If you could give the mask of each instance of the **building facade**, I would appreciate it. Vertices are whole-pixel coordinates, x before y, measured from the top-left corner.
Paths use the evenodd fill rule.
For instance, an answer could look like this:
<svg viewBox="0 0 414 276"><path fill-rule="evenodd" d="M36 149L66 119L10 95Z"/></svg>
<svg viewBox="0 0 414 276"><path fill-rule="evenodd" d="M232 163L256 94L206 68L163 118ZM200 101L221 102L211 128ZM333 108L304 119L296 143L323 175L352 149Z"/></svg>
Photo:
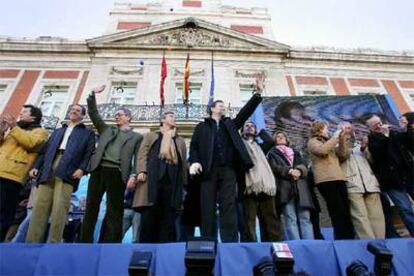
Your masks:
<svg viewBox="0 0 414 276"><path fill-rule="evenodd" d="M342 96L366 94L390 94L401 113L414 110L414 52L391 52L372 50L347 50L328 48L300 48L277 42L273 31L271 18L266 9L260 8L249 9L223 6L220 0L164 0L144 5L136 5L132 3L115 3L105 34L91 39L77 41L54 37L22 38L0 37L0 112L17 115L22 105L28 103L39 105L47 118L45 123L52 128L65 118L69 106L74 103L85 103L90 90L97 85L106 84L106 89L97 99L102 114L110 123L117 105L129 105L134 113L133 126L139 131L145 132L158 127L160 97L161 61L164 55L167 61L167 76L164 87L167 108L176 110L179 116L179 124L185 135L190 136L193 127L205 114L205 106L208 102L212 75L212 58L214 63L215 98L224 100L229 106L229 113L235 112L249 98L256 75L262 73L266 76L265 96L338 95ZM190 53L190 105L187 109L181 104L185 61Z"/></svg>

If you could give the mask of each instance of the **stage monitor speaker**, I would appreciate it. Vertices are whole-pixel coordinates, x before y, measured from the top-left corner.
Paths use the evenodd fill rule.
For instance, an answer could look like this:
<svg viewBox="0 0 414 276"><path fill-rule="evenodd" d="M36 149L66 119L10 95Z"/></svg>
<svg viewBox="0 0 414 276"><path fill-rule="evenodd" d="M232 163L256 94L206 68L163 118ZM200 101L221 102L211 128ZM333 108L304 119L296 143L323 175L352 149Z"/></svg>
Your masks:
<svg viewBox="0 0 414 276"><path fill-rule="evenodd" d="M279 275L289 275L294 273L293 267L294 265L294 258L287 243L273 243L271 247L271 253L272 259L278 276Z"/></svg>
<svg viewBox="0 0 414 276"><path fill-rule="evenodd" d="M131 257L128 271L130 276L147 276L151 275L150 271L152 256L152 252L144 251L134 251Z"/></svg>
<svg viewBox="0 0 414 276"><path fill-rule="evenodd" d="M186 275L213 275L216 253L216 242L212 241L200 240L195 240L187 242L185 258L186 271Z"/></svg>
<svg viewBox="0 0 414 276"><path fill-rule="evenodd" d="M374 273L377 275L391 275L392 265L393 254L383 243L379 242L376 242L372 241L374 242L369 242L367 245L367 250L375 256Z"/></svg>

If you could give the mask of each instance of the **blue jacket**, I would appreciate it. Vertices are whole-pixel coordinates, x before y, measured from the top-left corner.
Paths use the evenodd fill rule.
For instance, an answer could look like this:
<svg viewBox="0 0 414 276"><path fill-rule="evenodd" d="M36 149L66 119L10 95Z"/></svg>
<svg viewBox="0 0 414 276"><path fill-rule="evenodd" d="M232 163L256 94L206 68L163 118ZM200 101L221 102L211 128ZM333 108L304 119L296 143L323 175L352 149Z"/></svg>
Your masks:
<svg viewBox="0 0 414 276"><path fill-rule="evenodd" d="M86 172L90 157L93 153L95 149L95 136L93 131L85 126L83 123L79 123L73 130L68 140L66 149L56 169L54 176L61 178L66 183L73 185L73 191L77 190L79 183L79 179L73 179L72 176L77 169L81 169ZM62 127L57 129L52 133L42 151L36 160L33 167L39 170L38 183L40 184L44 184L53 178L52 172L52 168L55 157L68 126L65 123Z"/></svg>

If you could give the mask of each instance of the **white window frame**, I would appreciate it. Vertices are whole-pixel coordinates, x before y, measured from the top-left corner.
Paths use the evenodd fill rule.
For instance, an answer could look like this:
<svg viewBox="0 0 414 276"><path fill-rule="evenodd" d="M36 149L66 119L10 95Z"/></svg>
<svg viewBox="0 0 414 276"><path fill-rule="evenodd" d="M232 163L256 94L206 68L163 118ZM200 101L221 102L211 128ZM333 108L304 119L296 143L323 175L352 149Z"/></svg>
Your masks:
<svg viewBox="0 0 414 276"><path fill-rule="evenodd" d="M201 105L203 102L202 91L203 93L203 82L199 81L190 81L190 91L189 100L190 104L196 104ZM176 82L175 85L175 104L182 104L183 102L183 87L184 83L182 82ZM194 95L196 94L192 94L192 90L193 90L195 86L199 87L199 94L196 98Z"/></svg>
<svg viewBox="0 0 414 276"><path fill-rule="evenodd" d="M12 93L15 89L17 85L19 77L15 79L0 79L0 85L5 86L7 86L6 87L3 93L2 97L0 97L0 113L2 112L8 102L9 99Z"/></svg>
<svg viewBox="0 0 414 276"><path fill-rule="evenodd" d="M320 96L337 95L331 87L329 83L325 85L309 85L297 84L296 82L296 87L298 92L299 90L298 96ZM316 93L312 95L312 94L308 93L311 91L315 91ZM324 93L322 94L318 94L318 92Z"/></svg>
<svg viewBox="0 0 414 276"><path fill-rule="evenodd" d="M401 92L408 103L408 105L412 108L410 109L414 110L414 89L404 89L402 90L401 91Z"/></svg>
<svg viewBox="0 0 414 276"><path fill-rule="evenodd" d="M115 99L119 99L120 100L116 103L118 104L123 105L135 104L137 99L138 93L138 82L134 81L112 81L108 95L108 103L112 103L114 98ZM124 90L124 92L123 93L119 93L115 90L120 87L121 87L121 85ZM124 94L129 92L133 93L133 95L131 94ZM129 102L127 102L127 99L133 99Z"/></svg>
<svg viewBox="0 0 414 276"><path fill-rule="evenodd" d="M239 83L239 101L240 105L238 106L244 106L248 101L251 97L254 89L252 86L252 83Z"/></svg>
<svg viewBox="0 0 414 276"><path fill-rule="evenodd" d="M51 116L55 116L60 117L67 112L67 103L70 93L70 86L68 85L51 85L47 84L42 87L38 103L39 108L43 109L42 110L43 116L47 117ZM42 106L44 102L51 102L52 104L52 108L46 112ZM62 98L55 99L51 101L48 97L53 97L53 92L54 93L63 93L65 94L60 97ZM45 95L45 92L49 89L50 89L52 93L52 95L50 96ZM56 107L59 103L60 105L60 109L59 111L55 111ZM55 92L57 91L66 91L64 92Z"/></svg>
<svg viewBox="0 0 414 276"><path fill-rule="evenodd" d="M0 83L0 102L4 102L6 97L8 86L7 84Z"/></svg>

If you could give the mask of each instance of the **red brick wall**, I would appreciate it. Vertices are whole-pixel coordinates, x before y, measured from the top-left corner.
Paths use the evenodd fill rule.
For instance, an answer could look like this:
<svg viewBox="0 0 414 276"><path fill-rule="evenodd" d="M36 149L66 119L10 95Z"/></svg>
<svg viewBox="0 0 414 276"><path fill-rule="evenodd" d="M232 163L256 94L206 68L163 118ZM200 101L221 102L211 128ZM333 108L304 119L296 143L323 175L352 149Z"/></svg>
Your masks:
<svg viewBox="0 0 414 276"><path fill-rule="evenodd" d="M73 104L75 104L79 103L79 101L84 90L85 85L89 75L89 71L85 71L82 76L79 86L75 95L75 97L73 101Z"/></svg>
<svg viewBox="0 0 414 276"><path fill-rule="evenodd" d="M401 113L405 113L406 112L411 111L403 96L398 88L396 84L393 80L381 80L382 83L387 92L389 93L397 105Z"/></svg>
<svg viewBox="0 0 414 276"><path fill-rule="evenodd" d="M288 82L289 91L291 95L292 96L296 96L296 93L292 78L291 76L286 76L287 84Z"/></svg>
<svg viewBox="0 0 414 276"><path fill-rule="evenodd" d="M348 80L351 86L362 87L380 87L380 86L377 80L373 79L360 79L350 78Z"/></svg>
<svg viewBox="0 0 414 276"><path fill-rule="evenodd" d="M67 70L61 71L47 70L49 71L46 71L43 77L43 78L48 79L77 79L79 75L79 71L71 71Z"/></svg>
<svg viewBox="0 0 414 276"><path fill-rule="evenodd" d="M145 28L151 26L151 23L149 22L124 22L120 21L122 22L118 22L117 29L120 30L124 30L140 28Z"/></svg>
<svg viewBox="0 0 414 276"><path fill-rule="evenodd" d="M262 34L264 33L263 28L262 26L257 26L239 25L231 25L231 29L241 32L251 34Z"/></svg>
<svg viewBox="0 0 414 276"><path fill-rule="evenodd" d="M195 7L199 8L202 7L202 1L193 1L185 0L182 2L182 6L185 7Z"/></svg>
<svg viewBox="0 0 414 276"><path fill-rule="evenodd" d="M319 77L301 76L296 76L295 78L297 83L303 85L327 85L328 83L326 78L324 77Z"/></svg>
<svg viewBox="0 0 414 276"><path fill-rule="evenodd" d="M9 69L0 69L0 78L16 78L18 75L20 71L21 70Z"/></svg>
<svg viewBox="0 0 414 276"><path fill-rule="evenodd" d="M4 113L9 113L14 116L18 116L22 107L25 103L33 88L40 74L40 71L28 70L23 73L23 74L9 100L4 110Z"/></svg>
<svg viewBox="0 0 414 276"><path fill-rule="evenodd" d="M342 78L330 78L330 81L337 95L350 95L350 92L344 79Z"/></svg>
<svg viewBox="0 0 414 276"><path fill-rule="evenodd" d="M403 88L410 89L414 89L414 81L410 80L406 80L402 81L398 81L399 85Z"/></svg>

